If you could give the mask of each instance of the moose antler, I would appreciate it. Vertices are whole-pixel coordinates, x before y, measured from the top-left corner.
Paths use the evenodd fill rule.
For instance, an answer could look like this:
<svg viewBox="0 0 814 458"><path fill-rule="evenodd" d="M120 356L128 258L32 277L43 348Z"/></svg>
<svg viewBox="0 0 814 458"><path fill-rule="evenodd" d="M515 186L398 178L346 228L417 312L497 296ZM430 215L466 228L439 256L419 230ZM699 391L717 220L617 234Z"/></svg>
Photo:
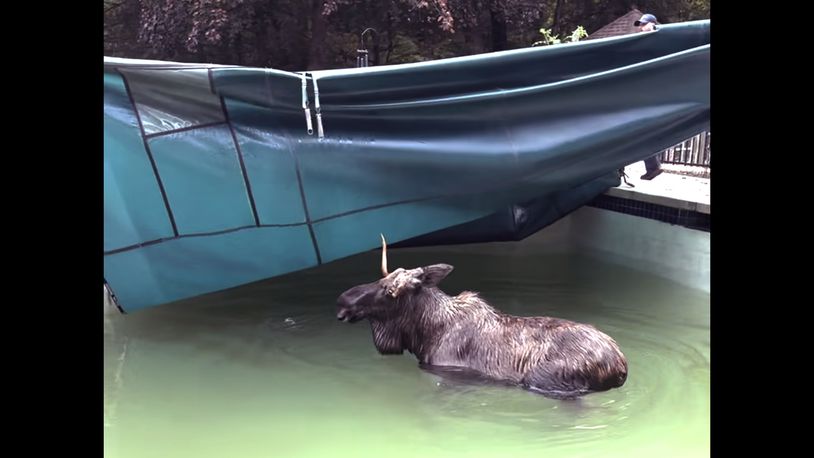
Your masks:
<svg viewBox="0 0 814 458"><path fill-rule="evenodd" d="M386 244L385 238L384 238L383 234L379 234L381 235L382 243L382 257L381 266L382 272L385 277L389 275L389 273L387 267Z"/></svg>

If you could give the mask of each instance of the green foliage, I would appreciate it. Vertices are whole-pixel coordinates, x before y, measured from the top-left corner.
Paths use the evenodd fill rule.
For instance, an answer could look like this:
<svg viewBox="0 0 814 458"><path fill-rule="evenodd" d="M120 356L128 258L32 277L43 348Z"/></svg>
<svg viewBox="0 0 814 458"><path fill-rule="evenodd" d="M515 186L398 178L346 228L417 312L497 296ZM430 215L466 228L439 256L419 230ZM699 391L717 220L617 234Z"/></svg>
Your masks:
<svg viewBox="0 0 814 458"><path fill-rule="evenodd" d="M422 55L421 49L419 46L411 37L400 34L395 34L393 41L393 49L388 63L395 64L417 62L428 60L427 58Z"/></svg>
<svg viewBox="0 0 814 458"><path fill-rule="evenodd" d="M558 44L562 42L576 42L588 36L586 29L580 25L569 35L564 40L560 40L558 35L554 35L550 29L542 28L538 31L543 35L543 39L533 43L532 46L540 46Z"/></svg>
<svg viewBox="0 0 814 458"><path fill-rule="evenodd" d="M580 25L574 30L568 38L569 42L576 42L583 38L587 38L588 34L586 30L583 26Z"/></svg>
<svg viewBox="0 0 814 458"><path fill-rule="evenodd" d="M551 29L542 28L538 31L544 36L542 40L534 42L531 46L540 46L558 44L562 41L558 38L558 35L552 35Z"/></svg>

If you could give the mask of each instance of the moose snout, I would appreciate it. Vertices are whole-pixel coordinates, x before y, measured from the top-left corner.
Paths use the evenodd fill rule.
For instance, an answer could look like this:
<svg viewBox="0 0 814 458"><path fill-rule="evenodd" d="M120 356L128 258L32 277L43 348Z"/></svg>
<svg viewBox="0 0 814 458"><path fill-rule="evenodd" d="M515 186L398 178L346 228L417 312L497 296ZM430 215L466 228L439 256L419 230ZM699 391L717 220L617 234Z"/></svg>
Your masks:
<svg viewBox="0 0 814 458"><path fill-rule="evenodd" d="M342 293L337 299L337 320L353 323L360 320L365 317L364 309L375 289L375 284L354 287Z"/></svg>
<svg viewBox="0 0 814 458"><path fill-rule="evenodd" d="M337 299L337 312L336 316L339 321L348 322L354 322L359 320L357 307L354 304L353 296L348 294L348 290Z"/></svg>
<svg viewBox="0 0 814 458"><path fill-rule="evenodd" d="M339 306L336 316L339 321L353 323L362 319L361 315L357 311L350 307Z"/></svg>

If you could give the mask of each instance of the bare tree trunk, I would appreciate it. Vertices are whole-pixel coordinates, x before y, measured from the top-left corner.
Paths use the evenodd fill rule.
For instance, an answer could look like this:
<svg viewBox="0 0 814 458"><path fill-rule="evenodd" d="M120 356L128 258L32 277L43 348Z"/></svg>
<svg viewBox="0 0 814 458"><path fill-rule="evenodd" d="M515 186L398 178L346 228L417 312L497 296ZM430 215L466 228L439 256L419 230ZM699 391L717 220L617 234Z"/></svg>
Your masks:
<svg viewBox="0 0 814 458"><path fill-rule="evenodd" d="M386 28L385 32L387 37L387 48L384 61L385 65L389 64L391 55L393 51L394 47L394 39L392 27L392 16L388 12L386 22Z"/></svg>
<svg viewBox="0 0 814 458"><path fill-rule="evenodd" d="M323 10L323 0L312 0L311 17L311 38L309 46L307 69L312 70L316 70L323 69L325 65L324 45L327 29L327 17L322 14Z"/></svg>
<svg viewBox="0 0 814 458"><path fill-rule="evenodd" d="M498 6L494 6L490 11L491 34L492 42L492 51L500 51L508 48L507 27L505 12Z"/></svg>
<svg viewBox="0 0 814 458"><path fill-rule="evenodd" d="M555 8L553 23L551 27L552 32L556 34L557 32L557 28L560 24L563 0L557 0Z"/></svg>

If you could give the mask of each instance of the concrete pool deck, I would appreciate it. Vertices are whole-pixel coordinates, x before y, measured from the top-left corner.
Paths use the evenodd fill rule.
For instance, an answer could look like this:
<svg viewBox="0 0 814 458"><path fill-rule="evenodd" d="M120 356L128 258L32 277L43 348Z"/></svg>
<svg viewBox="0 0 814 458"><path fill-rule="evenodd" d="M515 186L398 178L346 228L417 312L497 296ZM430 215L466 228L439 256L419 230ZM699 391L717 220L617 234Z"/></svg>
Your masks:
<svg viewBox="0 0 814 458"><path fill-rule="evenodd" d="M623 182L620 186L608 190L605 194L614 197L644 202L701 213L711 214L710 187L711 178L706 178L674 173L670 173L678 166L664 165L665 172L650 181L642 180L639 177L646 172L643 162L637 162L626 167L627 181L635 186L630 187Z"/></svg>
<svg viewBox="0 0 814 458"><path fill-rule="evenodd" d="M567 217L563 225L570 243L633 268L645 270L693 288L710 292L710 243L709 220L711 212L710 188L711 178L669 172L680 168L680 166L664 165L665 172L649 181L638 178L646 172L643 162L637 162L626 167L627 180L635 187L630 187L623 182L620 186L608 190L604 195L622 200L622 212L605 210L591 206L582 207ZM679 215L689 216L682 221L706 219L705 229L698 230L680 223L669 223L654 216L654 212L645 212L645 218L636 216L629 209L649 204L677 209Z"/></svg>

